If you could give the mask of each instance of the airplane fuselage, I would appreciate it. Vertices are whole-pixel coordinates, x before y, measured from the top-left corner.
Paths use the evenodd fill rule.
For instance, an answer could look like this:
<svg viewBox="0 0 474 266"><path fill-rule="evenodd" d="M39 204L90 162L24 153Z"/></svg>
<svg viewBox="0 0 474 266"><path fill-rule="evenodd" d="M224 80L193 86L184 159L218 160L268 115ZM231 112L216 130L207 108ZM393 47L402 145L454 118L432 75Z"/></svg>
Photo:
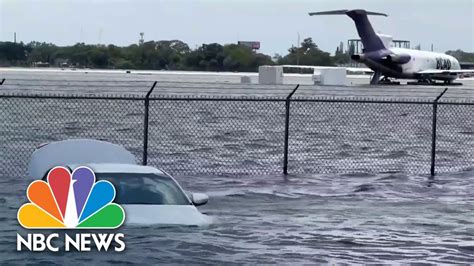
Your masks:
<svg viewBox="0 0 474 266"><path fill-rule="evenodd" d="M356 60L365 64L374 71L381 71L384 75L388 77L412 79L424 79L423 74L418 73L424 70L434 69L441 70L457 70L461 69L460 65L457 59L449 55L433 52L400 48L389 48L363 54ZM443 80L450 81L456 79L459 75L446 73L446 74L441 73L434 75L430 75L429 79ZM387 57L393 55L406 55L406 62L401 63L394 63L386 59Z"/></svg>
<svg viewBox="0 0 474 266"><path fill-rule="evenodd" d="M362 54L357 54L350 56L354 60L363 63L373 70L374 74L371 80L371 84L378 84L381 76L405 79L416 79L426 81L431 83L431 80L442 80L448 83L457 78L459 74L472 72L468 70L461 70L458 60L451 56L446 54L433 52L391 47L391 37L389 41L381 35L376 34L367 16L369 15L388 16L383 13L373 12L359 9L353 10L338 10L308 13L311 15L347 15L354 21L358 33L364 48Z"/></svg>

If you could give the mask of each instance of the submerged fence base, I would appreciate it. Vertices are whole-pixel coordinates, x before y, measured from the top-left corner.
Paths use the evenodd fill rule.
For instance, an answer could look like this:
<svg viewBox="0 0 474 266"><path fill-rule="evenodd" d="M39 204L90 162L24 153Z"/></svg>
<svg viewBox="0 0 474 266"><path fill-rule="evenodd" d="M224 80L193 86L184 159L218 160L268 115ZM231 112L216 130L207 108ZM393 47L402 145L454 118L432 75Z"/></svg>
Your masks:
<svg viewBox="0 0 474 266"><path fill-rule="evenodd" d="M474 165L474 126L471 121L474 116L474 103L445 102L441 101L446 89L433 100L414 101L341 98L323 98L293 97L297 92L299 86L290 88L287 97L205 97L153 96L153 91L157 85L155 81L145 96L76 96L66 95L0 94L1 175L24 175L29 156L40 143L76 138L91 138L104 140L123 145L141 159L142 163L156 166L176 175L254 174L301 173L307 174L328 173L381 172L403 172L433 175L437 172L457 171Z"/></svg>

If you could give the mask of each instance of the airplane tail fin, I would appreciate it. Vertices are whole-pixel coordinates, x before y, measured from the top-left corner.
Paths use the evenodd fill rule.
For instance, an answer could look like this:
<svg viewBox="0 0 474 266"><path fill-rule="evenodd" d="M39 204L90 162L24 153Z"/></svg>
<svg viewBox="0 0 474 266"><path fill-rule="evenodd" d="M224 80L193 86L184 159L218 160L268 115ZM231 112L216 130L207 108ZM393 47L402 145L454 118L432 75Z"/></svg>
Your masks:
<svg viewBox="0 0 474 266"><path fill-rule="evenodd" d="M370 15L383 16L387 16L386 14L382 13L368 11L360 9L354 10L338 10L319 12L313 12L309 13L310 16L319 15L346 15L350 17L355 23L359 36L360 37L364 47L364 52L370 52L386 48L383 43L379 36L377 36L367 16Z"/></svg>

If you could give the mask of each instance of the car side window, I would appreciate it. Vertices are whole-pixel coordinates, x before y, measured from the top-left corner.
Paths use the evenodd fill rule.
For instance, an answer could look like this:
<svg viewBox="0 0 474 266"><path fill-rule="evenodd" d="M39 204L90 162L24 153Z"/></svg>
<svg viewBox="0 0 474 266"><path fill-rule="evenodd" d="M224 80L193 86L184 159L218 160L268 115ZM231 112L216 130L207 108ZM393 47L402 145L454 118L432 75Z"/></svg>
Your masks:
<svg viewBox="0 0 474 266"><path fill-rule="evenodd" d="M155 174L136 174L126 173L100 174L96 173L96 178L110 181L116 189L116 194L115 201L120 204L143 204L166 205L189 205L191 204L185 194L178 186L173 179Z"/></svg>

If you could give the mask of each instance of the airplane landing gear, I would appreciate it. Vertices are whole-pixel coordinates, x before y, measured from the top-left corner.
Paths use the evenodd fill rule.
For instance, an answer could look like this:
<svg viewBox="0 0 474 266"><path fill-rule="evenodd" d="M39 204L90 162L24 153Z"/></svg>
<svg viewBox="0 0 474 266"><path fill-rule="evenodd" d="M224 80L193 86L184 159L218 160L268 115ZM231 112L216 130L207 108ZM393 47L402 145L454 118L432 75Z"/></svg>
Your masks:
<svg viewBox="0 0 474 266"><path fill-rule="evenodd" d="M375 85L379 84L380 78L382 74L380 71L375 71L371 79L370 83L371 85Z"/></svg>
<svg viewBox="0 0 474 266"><path fill-rule="evenodd" d="M431 79L424 78L413 82L407 82L407 85L420 85L439 86L444 86L448 85L452 86L457 85L462 85L462 83L454 82L451 80L446 80L442 82L437 82Z"/></svg>
<svg viewBox="0 0 474 266"><path fill-rule="evenodd" d="M391 80L391 79L388 78L390 77L384 76L379 82L379 84L386 85L400 85L400 82Z"/></svg>
<svg viewBox="0 0 474 266"><path fill-rule="evenodd" d="M381 79L382 73L378 71L375 71L373 76L372 76L370 84L373 85L400 85L400 82L394 81L392 81L389 77L385 76L384 75Z"/></svg>
<svg viewBox="0 0 474 266"><path fill-rule="evenodd" d="M418 79L418 81L412 82L407 82L407 85L432 85L436 83L432 80L427 78L422 78L424 79Z"/></svg>

